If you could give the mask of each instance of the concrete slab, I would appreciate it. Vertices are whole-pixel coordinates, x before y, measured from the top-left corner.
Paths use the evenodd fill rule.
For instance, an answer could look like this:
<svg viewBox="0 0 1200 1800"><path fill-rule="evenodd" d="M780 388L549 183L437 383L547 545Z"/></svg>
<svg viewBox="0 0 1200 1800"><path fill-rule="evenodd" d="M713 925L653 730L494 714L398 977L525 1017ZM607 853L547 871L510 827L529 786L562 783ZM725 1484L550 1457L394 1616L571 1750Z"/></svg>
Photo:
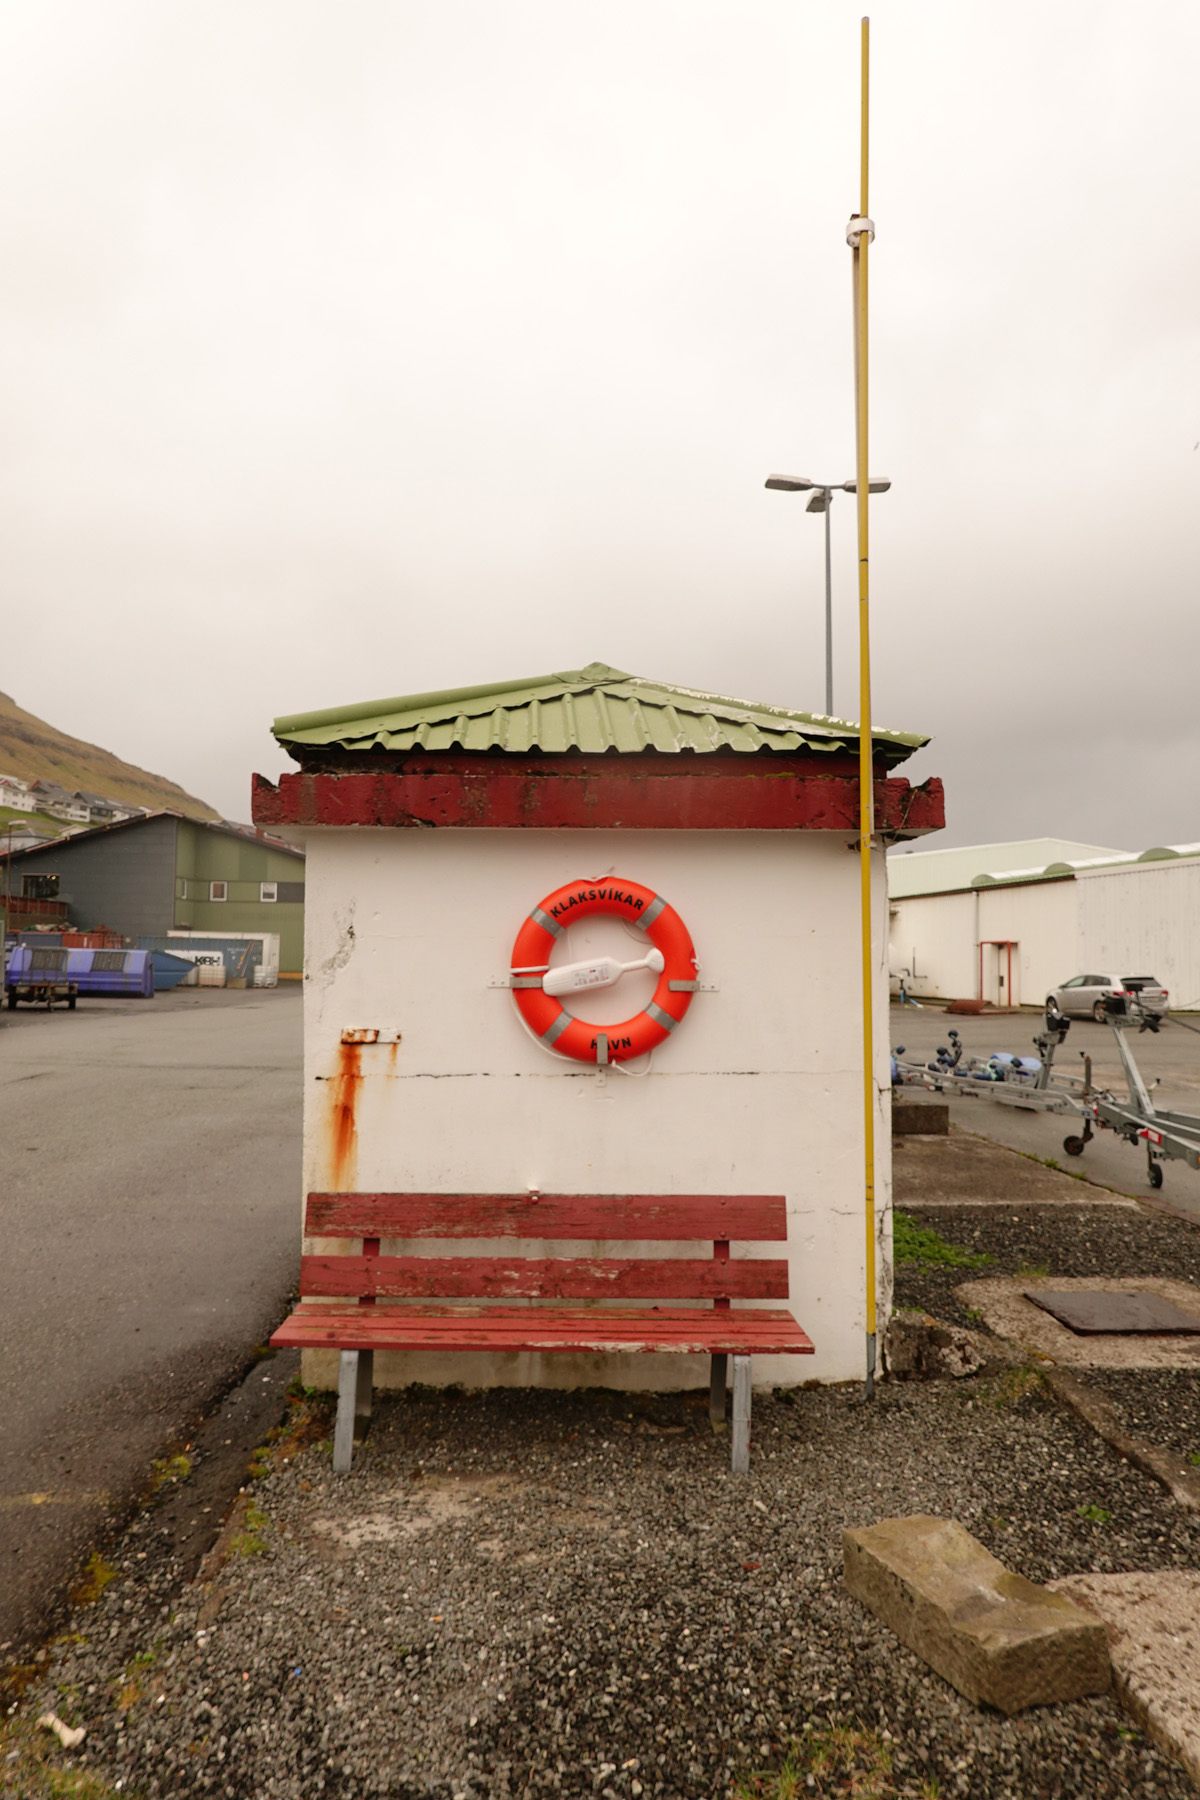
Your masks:
<svg viewBox="0 0 1200 1800"><path fill-rule="evenodd" d="M1060 1277L992 1278L967 1282L955 1289L955 1296L964 1308L978 1313L989 1330L1037 1356L1062 1366L1128 1368L1200 1367L1200 1338L1186 1336L1138 1337L1102 1334L1079 1337L1025 1296L1030 1292L1141 1292L1166 1298L1193 1316L1200 1314L1200 1290L1188 1283L1164 1277L1072 1278Z"/></svg>
<svg viewBox="0 0 1200 1800"><path fill-rule="evenodd" d="M1108 1690L1111 1674L1105 1630L1093 1616L1067 1599L1009 1571L955 1520L929 1516L886 1519L872 1526L843 1533L845 1585L910 1648L972 1702L987 1703L1009 1715L1035 1705L1071 1700Z"/></svg>
<svg viewBox="0 0 1200 1800"><path fill-rule="evenodd" d="M1088 1182L1047 1167L1026 1155L951 1124L949 1136L898 1136L893 1141L893 1203L900 1208L999 1204L1110 1205L1136 1208L1139 1202L1097 1187Z"/></svg>
<svg viewBox="0 0 1200 1800"><path fill-rule="evenodd" d="M1115 1687L1118 1698L1149 1736L1182 1764L1194 1781L1200 1784L1200 1570L1175 1570L1164 1572L1078 1575L1055 1582L1052 1588L1094 1611L1106 1623Z"/></svg>

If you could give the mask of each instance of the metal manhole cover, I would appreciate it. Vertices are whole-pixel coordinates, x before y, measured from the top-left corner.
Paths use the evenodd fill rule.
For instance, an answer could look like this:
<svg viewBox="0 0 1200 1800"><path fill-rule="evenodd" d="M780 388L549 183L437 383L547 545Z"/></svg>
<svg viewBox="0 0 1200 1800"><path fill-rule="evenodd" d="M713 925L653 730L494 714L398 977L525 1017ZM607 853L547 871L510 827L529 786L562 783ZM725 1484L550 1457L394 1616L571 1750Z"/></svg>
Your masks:
<svg viewBox="0 0 1200 1800"><path fill-rule="evenodd" d="M1078 1334L1126 1334L1145 1333L1200 1334L1200 1316L1185 1311L1174 1303L1153 1292L1131 1291L1122 1292L1088 1291L1060 1292L1026 1290L1024 1296Z"/></svg>

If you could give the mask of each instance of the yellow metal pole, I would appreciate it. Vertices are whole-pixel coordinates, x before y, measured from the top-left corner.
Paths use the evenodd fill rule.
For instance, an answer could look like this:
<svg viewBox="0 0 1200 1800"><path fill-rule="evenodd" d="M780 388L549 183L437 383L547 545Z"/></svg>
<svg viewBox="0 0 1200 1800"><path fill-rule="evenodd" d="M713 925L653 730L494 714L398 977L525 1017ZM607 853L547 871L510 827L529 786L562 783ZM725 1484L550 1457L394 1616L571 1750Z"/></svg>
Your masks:
<svg viewBox="0 0 1200 1800"><path fill-rule="evenodd" d="M866 1302L866 1396L874 1396L876 1356L875 1098L871 889L871 857L874 826L872 738L870 696L869 605L868 357L868 246L874 230L869 223L868 188L869 150L869 18L861 22L861 94L860 205L849 234L853 255L856 428L856 479L860 646L859 757L860 810L859 829L861 905Z"/></svg>

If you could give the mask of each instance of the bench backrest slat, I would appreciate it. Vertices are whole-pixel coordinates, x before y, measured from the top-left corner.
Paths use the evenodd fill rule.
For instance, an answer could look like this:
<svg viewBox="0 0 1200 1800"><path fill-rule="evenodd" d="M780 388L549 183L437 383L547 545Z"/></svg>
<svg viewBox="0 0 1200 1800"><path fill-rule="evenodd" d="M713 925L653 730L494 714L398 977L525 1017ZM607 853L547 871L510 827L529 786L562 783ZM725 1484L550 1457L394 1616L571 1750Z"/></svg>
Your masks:
<svg viewBox="0 0 1200 1800"><path fill-rule="evenodd" d="M300 1293L304 1297L356 1297L496 1299L530 1298L550 1300L605 1299L635 1300L694 1299L786 1299L788 1295L788 1264L781 1260L535 1258L497 1257L476 1258L316 1256L302 1258Z"/></svg>
<svg viewBox="0 0 1200 1800"><path fill-rule="evenodd" d="M786 1202L781 1195L629 1195L310 1193L307 1200L306 1233L311 1237L453 1238L639 1241L730 1240L748 1242L786 1241L787 1235Z"/></svg>

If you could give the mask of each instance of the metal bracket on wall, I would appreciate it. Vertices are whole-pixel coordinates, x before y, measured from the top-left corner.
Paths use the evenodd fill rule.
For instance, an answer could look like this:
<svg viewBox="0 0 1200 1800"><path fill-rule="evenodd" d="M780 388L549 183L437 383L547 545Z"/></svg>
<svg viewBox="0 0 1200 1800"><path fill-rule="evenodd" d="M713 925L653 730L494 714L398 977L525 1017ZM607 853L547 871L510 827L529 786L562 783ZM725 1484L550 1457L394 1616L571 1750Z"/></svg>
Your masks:
<svg viewBox="0 0 1200 1800"><path fill-rule="evenodd" d="M541 986L540 977L523 975L517 976L506 975L490 978L486 984L488 989L536 988ZM720 982L691 982L671 981L669 985L670 990L703 993L720 992Z"/></svg>

